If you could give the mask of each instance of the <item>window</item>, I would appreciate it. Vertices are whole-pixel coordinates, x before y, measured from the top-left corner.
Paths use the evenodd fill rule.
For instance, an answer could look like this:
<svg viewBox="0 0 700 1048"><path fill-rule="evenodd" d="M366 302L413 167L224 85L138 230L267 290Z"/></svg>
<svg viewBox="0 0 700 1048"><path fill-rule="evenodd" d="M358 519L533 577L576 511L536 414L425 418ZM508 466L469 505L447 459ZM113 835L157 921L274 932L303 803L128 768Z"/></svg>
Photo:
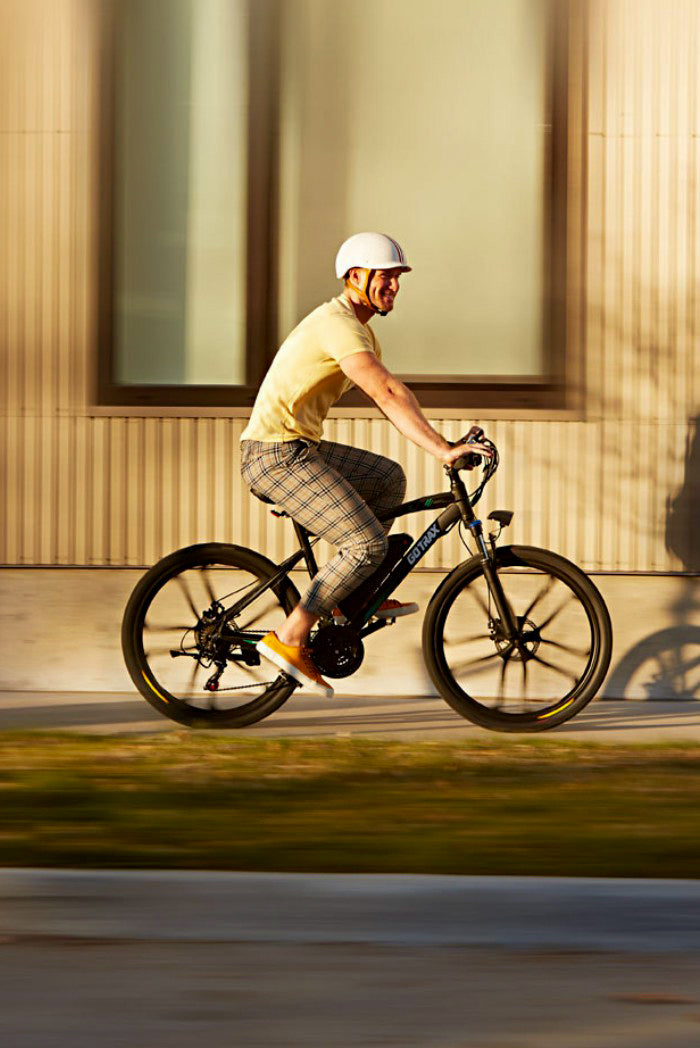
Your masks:
<svg viewBox="0 0 700 1048"><path fill-rule="evenodd" d="M268 72L276 66L273 5L242 0L123 0L115 6L111 27L111 107L103 167L111 176L111 202L102 251L101 351L98 373L98 400L105 405L142 405L251 404L270 355L260 347L271 346L277 338L271 249L273 202L275 77Z"/></svg>
<svg viewBox="0 0 700 1048"><path fill-rule="evenodd" d="M561 406L564 395L566 272L566 28L562 6L551 0L443 0L439 17L418 0L364 0L349 6L341 0L128 0L120 5L115 34L112 255L104 311L109 355L101 371L103 403L249 405L277 345L304 314L340 290L333 273L334 251L350 232L375 228L399 237L415 269L404 277L395 313L375 324L388 366L411 383L426 406Z"/></svg>

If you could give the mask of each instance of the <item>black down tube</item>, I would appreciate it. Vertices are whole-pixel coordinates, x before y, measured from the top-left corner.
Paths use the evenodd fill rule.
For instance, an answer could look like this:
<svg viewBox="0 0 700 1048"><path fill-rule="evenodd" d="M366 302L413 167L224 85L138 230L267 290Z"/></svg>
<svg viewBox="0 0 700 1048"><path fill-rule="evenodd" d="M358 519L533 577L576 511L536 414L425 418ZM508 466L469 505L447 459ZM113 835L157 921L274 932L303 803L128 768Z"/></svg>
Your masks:
<svg viewBox="0 0 700 1048"><path fill-rule="evenodd" d="M349 625L358 630L368 621L383 601L391 594L413 569L433 545L451 529L460 518L460 509L455 505L450 505L424 532L406 551L401 558L379 584L368 604L358 610L349 618Z"/></svg>

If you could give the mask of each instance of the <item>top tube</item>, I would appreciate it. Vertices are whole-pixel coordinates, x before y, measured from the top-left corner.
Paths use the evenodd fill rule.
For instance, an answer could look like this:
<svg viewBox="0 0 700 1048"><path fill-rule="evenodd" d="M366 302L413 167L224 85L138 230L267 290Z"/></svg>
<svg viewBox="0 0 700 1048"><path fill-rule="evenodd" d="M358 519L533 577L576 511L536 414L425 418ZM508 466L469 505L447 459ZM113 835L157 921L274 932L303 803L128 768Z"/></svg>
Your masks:
<svg viewBox="0 0 700 1048"><path fill-rule="evenodd" d="M376 515L380 521L389 521L412 513L421 512L433 509L442 509L455 502L453 494L449 491L435 494L408 501Z"/></svg>
<svg viewBox="0 0 700 1048"><path fill-rule="evenodd" d="M455 498L451 490L437 493L412 500L391 508L377 515L380 521L389 521L409 514L428 510L445 508L455 502ZM497 447L492 444L494 455L485 468L481 481L473 493L467 493L468 500L473 509L479 500L486 485L498 469L499 459ZM447 467L446 471L451 480L459 471ZM460 482L464 483L460 476Z"/></svg>

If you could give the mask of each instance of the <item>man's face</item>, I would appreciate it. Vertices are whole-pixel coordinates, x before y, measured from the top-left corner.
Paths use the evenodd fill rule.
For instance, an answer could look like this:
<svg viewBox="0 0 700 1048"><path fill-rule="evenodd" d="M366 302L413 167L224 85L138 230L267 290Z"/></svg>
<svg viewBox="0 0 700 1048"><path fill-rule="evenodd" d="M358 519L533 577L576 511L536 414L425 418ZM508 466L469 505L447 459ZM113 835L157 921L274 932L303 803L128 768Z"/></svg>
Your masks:
<svg viewBox="0 0 700 1048"><path fill-rule="evenodd" d="M373 304L384 312L390 312L393 308L395 298L399 290L399 281L403 271L399 269L392 269L388 270L378 270L374 273L367 290L368 297Z"/></svg>

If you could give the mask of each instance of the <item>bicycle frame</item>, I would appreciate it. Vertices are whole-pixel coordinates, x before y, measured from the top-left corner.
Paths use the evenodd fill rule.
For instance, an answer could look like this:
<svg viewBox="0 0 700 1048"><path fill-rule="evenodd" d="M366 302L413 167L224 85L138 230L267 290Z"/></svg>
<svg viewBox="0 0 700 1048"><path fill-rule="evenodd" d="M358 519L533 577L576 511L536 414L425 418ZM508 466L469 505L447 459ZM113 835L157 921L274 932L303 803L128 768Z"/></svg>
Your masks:
<svg viewBox="0 0 700 1048"><path fill-rule="evenodd" d="M457 523L462 522L471 532L477 545L486 580L507 639L515 638L517 625L493 563L494 554L485 541L482 521L477 517L465 486L457 469L445 468L450 481L450 490L406 502L381 514L379 519L385 522L428 509L445 507L444 512L437 517L413 543L380 582L369 603L350 617L347 624L364 637L388 624L384 621L368 624L376 610L414 568L438 540L448 534ZM318 568L307 529L292 519L300 549L280 563L272 579L264 580L231 608L225 609L224 620L227 624L238 615L264 591L283 579L303 559L311 578L317 573ZM231 638L250 642L250 634L240 634L232 630Z"/></svg>
<svg viewBox="0 0 700 1048"><path fill-rule="evenodd" d="M512 611L505 596L500 580L493 566L493 550L488 547L485 539L482 521L477 517L463 481L456 469L447 468L446 472L450 480L450 492L437 495L407 503L380 516L381 520L386 521L436 505L447 505L446 509L423 533L405 553L380 584L370 604L356 613L349 621L350 625L362 631L360 635L364 636L380 627L382 623L362 629L380 605L397 587L423 557L438 539L449 533L457 523L462 522L471 532L478 546L479 556L490 591L508 639L514 638L517 628Z"/></svg>

